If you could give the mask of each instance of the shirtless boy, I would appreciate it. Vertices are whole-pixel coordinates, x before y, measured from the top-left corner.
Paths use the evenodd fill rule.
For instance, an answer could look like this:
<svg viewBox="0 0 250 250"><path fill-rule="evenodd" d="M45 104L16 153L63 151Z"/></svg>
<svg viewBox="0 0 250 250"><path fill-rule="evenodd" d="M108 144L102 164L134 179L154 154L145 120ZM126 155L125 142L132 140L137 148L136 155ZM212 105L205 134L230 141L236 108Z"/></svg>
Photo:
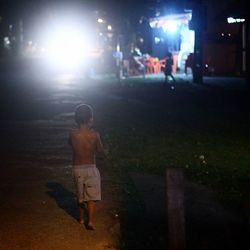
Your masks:
<svg viewBox="0 0 250 250"><path fill-rule="evenodd" d="M75 114L75 120L78 126L78 129L73 130L70 132L70 136L69 140L73 150L73 174L76 185L77 190L78 206L80 215L79 218L79 223L83 224L84 222L83 215L84 211L83 206L85 202L87 206L88 221L86 225L87 229L94 230L93 218L95 201L101 200L101 186L100 175L99 171L96 167L95 157L97 153L104 153L103 145L102 144L99 133L95 131L91 128L93 123L93 110L88 104L82 104L76 107Z"/></svg>

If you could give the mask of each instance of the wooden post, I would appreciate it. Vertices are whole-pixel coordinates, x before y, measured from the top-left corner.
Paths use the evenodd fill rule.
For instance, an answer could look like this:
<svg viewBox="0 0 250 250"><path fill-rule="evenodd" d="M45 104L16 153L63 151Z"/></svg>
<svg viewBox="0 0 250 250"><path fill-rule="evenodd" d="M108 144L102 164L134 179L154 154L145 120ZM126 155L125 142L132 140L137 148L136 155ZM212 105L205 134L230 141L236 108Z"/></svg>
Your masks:
<svg viewBox="0 0 250 250"><path fill-rule="evenodd" d="M184 178L182 169L170 168L166 170L166 188L167 208L167 212L168 234L168 250L185 250L185 229L184 206Z"/></svg>

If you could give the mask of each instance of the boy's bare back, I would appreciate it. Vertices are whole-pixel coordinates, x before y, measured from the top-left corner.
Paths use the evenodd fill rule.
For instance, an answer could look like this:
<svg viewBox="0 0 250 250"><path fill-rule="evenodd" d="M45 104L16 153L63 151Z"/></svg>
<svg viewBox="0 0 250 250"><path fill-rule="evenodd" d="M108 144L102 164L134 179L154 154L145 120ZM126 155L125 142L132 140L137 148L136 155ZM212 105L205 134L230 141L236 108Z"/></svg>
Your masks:
<svg viewBox="0 0 250 250"><path fill-rule="evenodd" d="M74 130L71 131L70 136L70 142L72 146L73 150L73 164L74 166L78 165L91 164L95 164L95 154L103 152L103 146L100 137L99 133L91 129L86 126L82 126L78 129Z"/></svg>

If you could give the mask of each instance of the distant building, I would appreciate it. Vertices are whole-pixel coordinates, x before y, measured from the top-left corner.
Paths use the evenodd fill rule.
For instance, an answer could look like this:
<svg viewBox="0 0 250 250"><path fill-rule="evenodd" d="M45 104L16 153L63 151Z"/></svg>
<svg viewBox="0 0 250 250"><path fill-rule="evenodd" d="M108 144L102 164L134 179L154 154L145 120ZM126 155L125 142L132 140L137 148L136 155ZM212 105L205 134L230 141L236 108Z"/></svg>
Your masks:
<svg viewBox="0 0 250 250"><path fill-rule="evenodd" d="M228 1L218 1L212 0L210 1L203 1L206 8L207 17L206 24L206 29L204 33L203 58L205 67L212 69L212 73L216 75L234 75L239 76L244 74L246 70L246 33L244 15L240 9L243 7L238 0L234 5L232 0L230 6Z"/></svg>
<svg viewBox="0 0 250 250"><path fill-rule="evenodd" d="M183 69L183 62L189 53L193 52L195 44L200 47L199 52L201 56L202 68L202 72L206 75L229 75L240 76L245 74L246 68L246 47L247 39L245 22L246 8L244 8L243 0L236 1L218 0L179 0L174 1L161 1L161 8L156 14L156 16L151 18L151 27L153 28L152 47L152 54L158 57L162 57L167 50L172 50L174 54L178 55L177 68ZM189 38L195 37L193 43L189 42L186 49L186 42ZM196 35L192 35L191 30L196 31ZM187 17L191 14L191 20ZM187 22L187 27L183 24ZM176 28L176 32L172 31ZM183 51L185 55L182 57ZM228 22L228 17L231 17ZM172 18L173 21L168 21ZM165 35L163 32L165 28Z"/></svg>

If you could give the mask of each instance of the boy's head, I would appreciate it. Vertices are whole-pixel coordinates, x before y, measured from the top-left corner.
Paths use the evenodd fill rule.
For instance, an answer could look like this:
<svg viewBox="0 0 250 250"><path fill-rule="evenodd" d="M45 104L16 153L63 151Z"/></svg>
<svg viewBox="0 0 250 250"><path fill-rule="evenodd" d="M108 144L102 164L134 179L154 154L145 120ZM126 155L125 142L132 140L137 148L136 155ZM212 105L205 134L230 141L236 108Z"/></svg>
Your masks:
<svg viewBox="0 0 250 250"><path fill-rule="evenodd" d="M75 110L75 119L76 123L80 126L82 124L90 124L88 123L92 122L93 116L93 110L91 106L86 104L81 104L77 106Z"/></svg>

